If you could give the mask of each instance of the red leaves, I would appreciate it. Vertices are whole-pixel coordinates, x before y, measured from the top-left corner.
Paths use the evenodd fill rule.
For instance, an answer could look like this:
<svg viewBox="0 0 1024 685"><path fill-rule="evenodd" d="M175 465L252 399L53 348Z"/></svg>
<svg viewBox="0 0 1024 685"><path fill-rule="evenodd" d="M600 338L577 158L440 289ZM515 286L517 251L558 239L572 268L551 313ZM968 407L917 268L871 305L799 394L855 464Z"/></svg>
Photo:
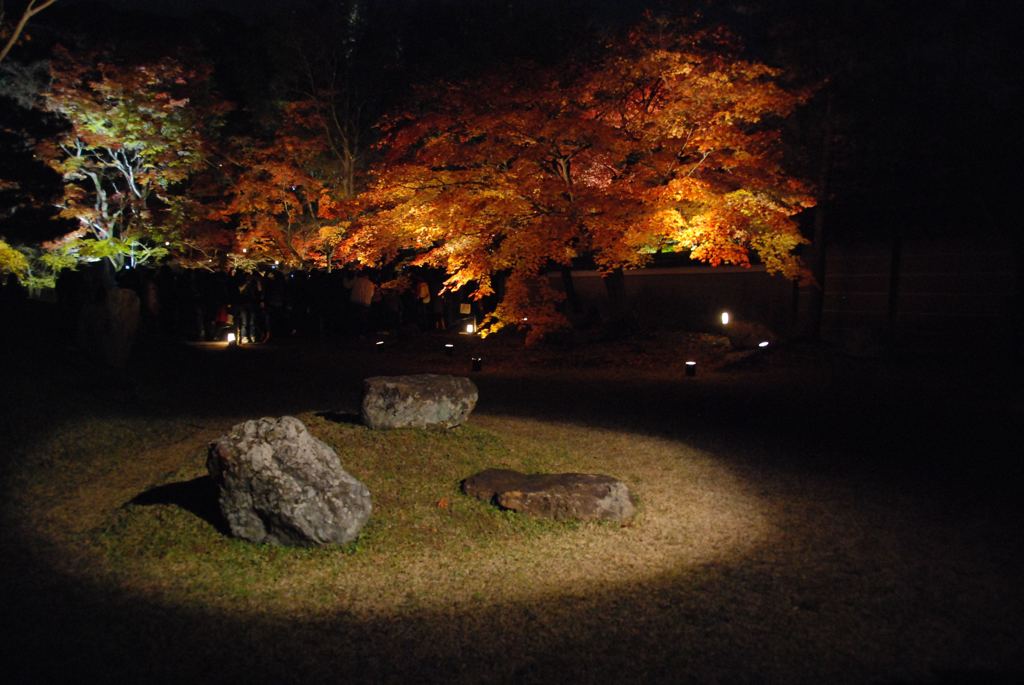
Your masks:
<svg viewBox="0 0 1024 685"><path fill-rule="evenodd" d="M776 69L736 58L736 41L723 31L688 33L666 20L650 17L625 43L611 46L603 61L558 71L516 68L471 82L438 85L422 93L417 107L390 117L383 126L388 153L364 199L372 211L352 228L347 245L354 257L371 263L409 249L422 251L414 263L445 268L451 288L485 282L496 272L506 272L505 295L483 332L511 325L528 327L532 339L566 322L555 310L559 298L542 273L550 263L567 264L585 250L605 269L640 265L656 250L689 250L692 257L713 264L749 265L752 252L758 252L769 269L796 278L800 265L791 252L803 240L792 216L810 204L807 185L785 173L778 165L779 132L763 123L786 115L806 97L778 87Z"/></svg>

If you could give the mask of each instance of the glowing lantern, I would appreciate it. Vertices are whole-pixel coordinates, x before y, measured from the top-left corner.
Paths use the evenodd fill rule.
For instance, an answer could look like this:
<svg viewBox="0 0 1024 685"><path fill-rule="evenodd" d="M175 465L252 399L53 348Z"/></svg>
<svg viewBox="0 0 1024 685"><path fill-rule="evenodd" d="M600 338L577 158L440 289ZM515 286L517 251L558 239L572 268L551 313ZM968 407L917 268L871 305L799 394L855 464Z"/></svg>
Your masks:
<svg viewBox="0 0 1024 685"><path fill-rule="evenodd" d="M730 321L730 313L727 311L723 311L721 314L721 325L728 325Z"/></svg>
<svg viewBox="0 0 1024 685"><path fill-rule="evenodd" d="M688 377L694 377L696 374L696 361L689 360L685 362L685 375Z"/></svg>

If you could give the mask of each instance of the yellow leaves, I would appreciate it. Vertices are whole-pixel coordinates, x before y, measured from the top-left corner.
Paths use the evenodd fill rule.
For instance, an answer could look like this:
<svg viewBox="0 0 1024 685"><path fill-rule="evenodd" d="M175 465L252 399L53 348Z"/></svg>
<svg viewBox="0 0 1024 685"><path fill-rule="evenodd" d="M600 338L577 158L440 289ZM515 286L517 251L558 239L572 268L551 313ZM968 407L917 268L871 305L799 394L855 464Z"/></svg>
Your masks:
<svg viewBox="0 0 1024 685"><path fill-rule="evenodd" d="M321 227L316 235L322 243L335 244L339 243L344 237L348 228L352 224L349 222L343 222L339 224Z"/></svg>
<svg viewBox="0 0 1024 685"><path fill-rule="evenodd" d="M0 274L13 274L21 280L27 275L29 267L29 262L25 255L20 252L1 239L0 240Z"/></svg>

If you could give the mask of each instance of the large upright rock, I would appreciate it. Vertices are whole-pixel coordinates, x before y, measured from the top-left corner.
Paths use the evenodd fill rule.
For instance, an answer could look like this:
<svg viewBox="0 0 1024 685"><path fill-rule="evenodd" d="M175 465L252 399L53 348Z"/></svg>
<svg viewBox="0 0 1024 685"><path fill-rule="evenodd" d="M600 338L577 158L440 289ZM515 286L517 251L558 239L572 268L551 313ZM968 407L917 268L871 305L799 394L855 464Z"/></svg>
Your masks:
<svg viewBox="0 0 1024 685"><path fill-rule="evenodd" d="M629 521L635 514L635 507L627 487L623 482L607 475L574 473L528 474L506 469L488 469L463 480L463 493L514 511L556 519Z"/></svg>
<svg viewBox="0 0 1024 685"><path fill-rule="evenodd" d="M210 446L207 462L208 471L219 487L220 508L233 535L253 542L303 546L347 543L355 539L370 516L371 508L370 494L366 486L345 471L333 449L308 433L303 423L294 417L285 416L280 418L264 418L240 423Z"/></svg>
<svg viewBox="0 0 1024 685"><path fill-rule="evenodd" d="M97 359L116 369L123 369L127 367L140 319L140 301L138 295L132 290L121 288L111 288L104 291L102 300L85 303L79 313L78 334L78 344Z"/></svg>
<svg viewBox="0 0 1024 685"><path fill-rule="evenodd" d="M425 428L430 427L450 428L462 424L476 405L478 394L476 386L469 378L446 375L421 374L404 376L379 376L365 379L361 413L364 424L373 429L385 429L409 427Z"/></svg>

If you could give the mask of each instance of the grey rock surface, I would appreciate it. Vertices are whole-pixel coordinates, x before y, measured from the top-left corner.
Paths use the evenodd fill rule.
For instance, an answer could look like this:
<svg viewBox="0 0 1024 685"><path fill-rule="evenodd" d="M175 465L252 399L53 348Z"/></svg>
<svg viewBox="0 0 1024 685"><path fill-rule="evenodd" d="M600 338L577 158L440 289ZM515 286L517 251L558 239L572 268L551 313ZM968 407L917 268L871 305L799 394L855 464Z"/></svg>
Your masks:
<svg viewBox="0 0 1024 685"><path fill-rule="evenodd" d="M233 535L252 542L299 546L345 544L355 539L370 516L371 498L367 487L344 470L337 455L332 448L310 434L303 423L294 417L286 416L278 418L264 418L239 423L209 447L207 469L219 488L219 506Z"/></svg>
<svg viewBox="0 0 1024 685"><path fill-rule="evenodd" d="M478 393L476 386L469 378L446 375L421 374L402 376L379 376L365 379L361 411L362 422L371 429L388 429L410 427L426 428L433 427L451 428L464 423L477 403Z"/></svg>
<svg viewBox="0 0 1024 685"><path fill-rule="evenodd" d="M463 493L514 511L557 519L629 521L635 514L635 507L627 486L621 481L607 475L572 473L548 474L527 474L505 469L487 469L464 480L462 484Z"/></svg>

